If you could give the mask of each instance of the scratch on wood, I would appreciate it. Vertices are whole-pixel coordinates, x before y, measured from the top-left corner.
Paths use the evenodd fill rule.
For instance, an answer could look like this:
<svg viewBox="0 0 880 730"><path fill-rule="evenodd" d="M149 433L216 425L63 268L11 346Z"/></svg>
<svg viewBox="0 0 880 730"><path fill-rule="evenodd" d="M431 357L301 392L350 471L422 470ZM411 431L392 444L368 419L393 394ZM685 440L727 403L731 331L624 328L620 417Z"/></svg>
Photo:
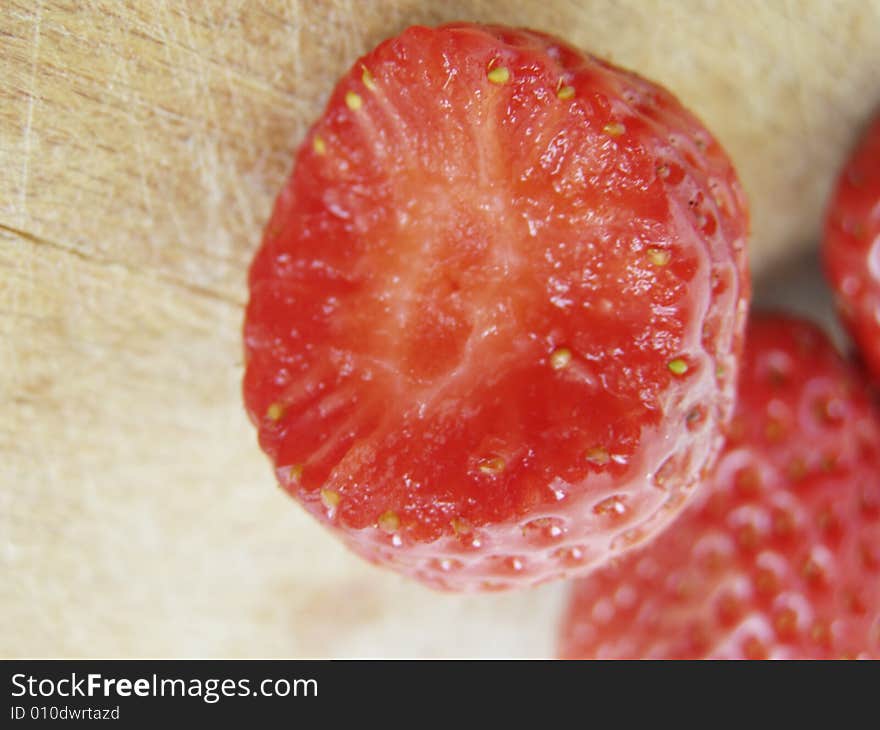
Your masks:
<svg viewBox="0 0 880 730"><path fill-rule="evenodd" d="M122 261L98 257L57 242L17 228L0 223L0 231L13 235L36 246L44 246L64 254L69 255L95 266L116 268L136 277L148 277L200 297L205 298L225 304L237 309L243 309L246 303L240 299L215 290L167 275L153 271L145 271Z"/></svg>
<svg viewBox="0 0 880 730"><path fill-rule="evenodd" d="M29 178L29 169L33 123L33 118L36 95L36 81L43 7L41 1L37 6L34 29L29 96L23 140L23 156L19 198L20 226L24 226L27 220L27 198Z"/></svg>
<svg viewBox="0 0 880 730"><path fill-rule="evenodd" d="M152 191L147 179L146 166L146 156L144 150L144 141L142 131L132 108L136 95L133 89L126 60L120 55L117 59L113 77L121 79L122 87L119 93L124 102L126 110L126 117L131 126L133 145L137 159L137 165L136 169L140 184L142 201L150 216L154 215Z"/></svg>

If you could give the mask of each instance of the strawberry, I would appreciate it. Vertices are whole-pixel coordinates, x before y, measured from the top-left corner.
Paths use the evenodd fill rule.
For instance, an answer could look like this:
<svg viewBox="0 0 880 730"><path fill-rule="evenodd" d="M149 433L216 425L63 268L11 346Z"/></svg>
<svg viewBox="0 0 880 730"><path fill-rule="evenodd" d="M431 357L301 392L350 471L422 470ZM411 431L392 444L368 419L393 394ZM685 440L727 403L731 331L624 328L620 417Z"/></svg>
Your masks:
<svg viewBox="0 0 880 730"><path fill-rule="evenodd" d="M575 584L561 632L560 651L565 658L772 658L880 657L880 429L859 372L841 359L823 333L811 324L781 316L764 315L750 321L742 367L737 408L717 470L696 501L665 532L649 544L618 558Z"/></svg>
<svg viewBox="0 0 880 730"><path fill-rule="evenodd" d="M838 308L866 363L876 377L880 379L880 116L877 116L848 161L839 177L826 217L823 253L826 274L836 295Z"/></svg>
<svg viewBox="0 0 880 730"><path fill-rule="evenodd" d="M362 555L441 589L492 590L526 585L582 571L650 535L678 512L720 448L720 426L731 413L747 295L745 202L731 165L716 141L667 91L538 33L458 23L436 29L413 27L362 57L342 79L296 156L295 170L278 200L250 272L250 300L246 316L245 403L283 487Z"/></svg>

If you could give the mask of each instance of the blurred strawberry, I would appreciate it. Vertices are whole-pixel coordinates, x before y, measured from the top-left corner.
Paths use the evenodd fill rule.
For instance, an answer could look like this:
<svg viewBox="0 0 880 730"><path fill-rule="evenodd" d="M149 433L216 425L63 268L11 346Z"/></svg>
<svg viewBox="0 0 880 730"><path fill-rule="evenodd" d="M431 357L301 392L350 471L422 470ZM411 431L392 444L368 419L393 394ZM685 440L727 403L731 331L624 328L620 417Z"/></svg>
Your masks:
<svg viewBox="0 0 880 730"><path fill-rule="evenodd" d="M837 298L838 309L865 360L876 378L880 378L880 116L878 116L850 157L839 178L827 212L823 253L826 273Z"/></svg>
<svg viewBox="0 0 880 730"><path fill-rule="evenodd" d="M786 317L761 316L750 322L742 371L739 400L728 443L715 474L698 501L652 543L617 560L575 584L562 629L559 652L565 658L795 658L880 657L880 430L860 375L840 358L826 337L812 325Z"/></svg>

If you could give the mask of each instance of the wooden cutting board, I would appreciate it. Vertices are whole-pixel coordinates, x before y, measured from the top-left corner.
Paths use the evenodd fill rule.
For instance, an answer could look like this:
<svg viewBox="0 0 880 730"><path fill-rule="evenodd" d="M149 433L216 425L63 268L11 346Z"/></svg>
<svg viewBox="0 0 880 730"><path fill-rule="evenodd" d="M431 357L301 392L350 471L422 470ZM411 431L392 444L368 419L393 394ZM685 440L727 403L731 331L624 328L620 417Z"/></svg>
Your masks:
<svg viewBox="0 0 880 730"><path fill-rule="evenodd" d="M498 596L440 596L352 557L277 489L240 404L241 328L246 269L275 195L289 171L292 152L340 73L373 44L411 24L469 19L530 26L555 33L667 85L704 119L730 150L754 208L753 266L758 275L782 266L814 245L825 193L845 151L880 99L880 2L599 0L318 2L249 2L0 0L0 618L0 655L337 656L551 655L562 587Z"/></svg>

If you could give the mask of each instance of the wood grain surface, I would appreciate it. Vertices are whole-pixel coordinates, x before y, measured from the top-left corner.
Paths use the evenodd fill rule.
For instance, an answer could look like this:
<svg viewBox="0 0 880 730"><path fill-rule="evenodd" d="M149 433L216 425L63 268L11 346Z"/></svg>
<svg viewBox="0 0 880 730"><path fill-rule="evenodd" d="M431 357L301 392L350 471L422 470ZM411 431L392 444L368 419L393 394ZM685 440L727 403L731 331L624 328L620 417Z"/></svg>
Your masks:
<svg viewBox="0 0 880 730"><path fill-rule="evenodd" d="M562 586L501 596L441 596L353 558L277 489L240 404L242 307L246 299L245 271L297 143L327 98L335 78L370 46L411 24L467 19L531 26L556 34L665 84L701 117L731 151L753 205L752 267L761 275L814 247L825 193L845 151L880 100L880 1L611 0L317 2L0 0L0 608L0 655L9 656L538 656L551 654Z"/></svg>

